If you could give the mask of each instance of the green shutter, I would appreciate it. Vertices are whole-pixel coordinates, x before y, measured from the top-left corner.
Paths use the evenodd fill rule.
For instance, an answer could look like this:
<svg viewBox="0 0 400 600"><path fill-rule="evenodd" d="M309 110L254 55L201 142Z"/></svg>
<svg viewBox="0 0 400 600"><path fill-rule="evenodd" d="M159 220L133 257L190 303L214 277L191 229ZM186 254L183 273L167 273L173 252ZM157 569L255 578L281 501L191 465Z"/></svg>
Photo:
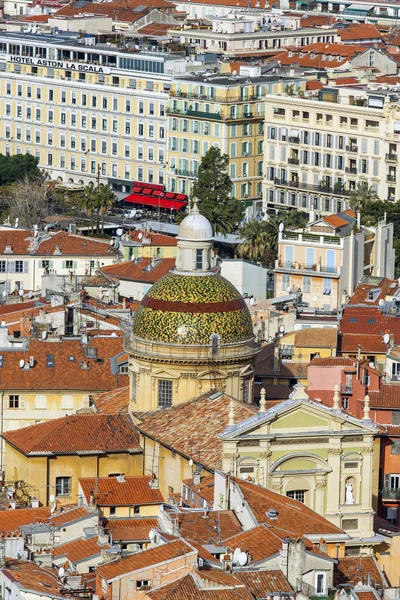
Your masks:
<svg viewBox="0 0 400 600"><path fill-rule="evenodd" d="M65 269L66 269L66 261L62 261L62 268Z"/></svg>
<svg viewBox="0 0 400 600"><path fill-rule="evenodd" d="M76 271L77 267L77 261L73 261L73 267Z"/></svg>

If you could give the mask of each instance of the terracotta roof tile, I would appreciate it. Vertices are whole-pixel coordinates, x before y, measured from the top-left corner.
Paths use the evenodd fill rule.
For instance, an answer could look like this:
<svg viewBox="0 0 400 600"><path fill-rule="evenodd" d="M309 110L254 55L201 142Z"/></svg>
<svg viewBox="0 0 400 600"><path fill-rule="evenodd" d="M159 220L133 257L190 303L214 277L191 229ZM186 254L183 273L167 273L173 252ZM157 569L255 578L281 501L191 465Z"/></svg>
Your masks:
<svg viewBox="0 0 400 600"><path fill-rule="evenodd" d="M36 595L43 596L47 596L59 598L63 598L66 596L62 593L63 585L58 580L58 573L57 569L48 568L44 569L39 567L36 563L27 561L12 559L7 559L6 564L6 568L1 569L3 574L21 589L25 591L32 592Z"/></svg>
<svg viewBox="0 0 400 600"><path fill-rule="evenodd" d="M159 523L157 518L135 517L137 518L125 519L111 519L103 521L103 526L107 532L111 533L113 542L141 542L149 540L149 533L151 529L159 529Z"/></svg>
<svg viewBox="0 0 400 600"><path fill-rule="evenodd" d="M159 247L166 246L177 246L177 238L172 236L167 235L154 232L149 232L145 230L141 229L130 230L129 234L132 240L147 246ZM171 24L152 24L152 26L155 25L159 26L164 25L169 28L171 28ZM139 237L141 233L142 237ZM143 30L144 28L140 29Z"/></svg>
<svg viewBox="0 0 400 600"><path fill-rule="evenodd" d="M252 561L257 562L279 553L282 548L282 539L263 524L223 540L225 541L223 542L232 553L237 548L250 554Z"/></svg>
<svg viewBox="0 0 400 600"><path fill-rule="evenodd" d="M303 329L296 331L294 345L299 348L336 348L337 338L337 332L335 328L310 328L308 329Z"/></svg>
<svg viewBox="0 0 400 600"><path fill-rule="evenodd" d="M0 511L0 534L11 533L18 533L20 526L29 525L41 519L47 519L50 515L50 507L40 507L35 509L31 508L14 510L13 509L2 511Z"/></svg>
<svg viewBox="0 0 400 600"><path fill-rule="evenodd" d="M193 479L189 479L183 480L183 484L184 484L192 490L202 498L206 500L209 504L213 504L214 498L214 475L208 475L206 476L202 476L201 479L200 484L194 484Z"/></svg>
<svg viewBox="0 0 400 600"><path fill-rule="evenodd" d="M361 600L378 600L381 596L377 596L373 591L362 591L354 590L354 595Z"/></svg>
<svg viewBox="0 0 400 600"><path fill-rule="evenodd" d="M340 78L336 78L334 81L334 82L336 86L345 85L352 85L359 84L360 82L357 78L353 77L342 77Z"/></svg>
<svg viewBox="0 0 400 600"><path fill-rule="evenodd" d="M315 533L322 534L342 534L342 530L332 524L327 520L300 502L258 486L254 484L235 479L244 497L258 522L265 523L279 535L287 536L311 534ZM278 519L273 521L269 520L266 513L270 509L275 509L278 513Z"/></svg>
<svg viewBox="0 0 400 600"><path fill-rule="evenodd" d="M205 545L218 543L219 540L231 535L234 535L242 531L242 527L234 512L230 510L223 511L217 510L211 511L190 511L179 513L176 516L181 536L190 542L193 541L199 544Z"/></svg>
<svg viewBox="0 0 400 600"><path fill-rule="evenodd" d="M381 39L382 35L378 29L373 24L363 23L364 24L356 25L352 26L341 29L339 33L342 41L358 41L372 39Z"/></svg>
<svg viewBox="0 0 400 600"><path fill-rule="evenodd" d="M81 452L126 452L139 450L139 436L130 416L122 414L111 415L91 414L78 414L48 421L35 425L16 430L3 433L3 437L7 442L26 455L39 453L48 454L73 454Z"/></svg>
<svg viewBox="0 0 400 600"><path fill-rule="evenodd" d="M329 366L335 367L340 366L356 368L356 360L351 358L341 357L329 357L325 358L313 358L308 367L315 367L313 366L322 367L331 367Z"/></svg>
<svg viewBox="0 0 400 600"><path fill-rule="evenodd" d="M394 295L398 286L397 280L384 279L382 282L377 285L359 283L355 289L346 306L345 307L344 313L347 313L352 307L349 305L360 304L370 307L378 306L381 299L388 295ZM381 288L381 293L376 296L374 300L368 300L368 291L377 289Z"/></svg>
<svg viewBox="0 0 400 600"><path fill-rule="evenodd" d="M335 228L335 229L338 228L349 225L348 221L347 221L336 214L331 214L333 215L323 216L322 219L323 221L328 224Z"/></svg>
<svg viewBox="0 0 400 600"><path fill-rule="evenodd" d="M221 583L221 587L216 586L212 588L202 589L195 583L195 574L189 574L173 583L147 593L147 596L152 600L232 600L253 600L253 596L244 586L239 580L231 576L231 588ZM199 571L196 579L198 579L206 571Z"/></svg>
<svg viewBox="0 0 400 600"><path fill-rule="evenodd" d="M129 409L129 386L101 394L94 397L93 402L98 412L103 414L116 413L127 413Z"/></svg>
<svg viewBox="0 0 400 600"><path fill-rule="evenodd" d="M175 258L163 258L156 261L154 268L148 269L151 265L151 259L147 258L143 258L138 262L130 261L118 263L102 267L102 272L122 280L141 282L154 283L166 275L175 265Z"/></svg>
<svg viewBox="0 0 400 600"><path fill-rule="evenodd" d="M369 391L370 401L371 408L396 409L400 409L400 384L396 383L390 384L382 384L379 391Z"/></svg>
<svg viewBox="0 0 400 600"><path fill-rule="evenodd" d="M378 566L376 560L373 556L358 556L356 557L348 557L339 559L334 571L334 578L333 585L336 587L342 584L350 584L354 586L361 582L366 585L368 581L368 576L370 576L372 585L380 587L386 587L386 582L382 575Z"/></svg>
<svg viewBox="0 0 400 600"><path fill-rule="evenodd" d="M345 333L339 333L337 349L338 353L357 353L359 344L361 348L362 353L386 354L387 346L384 342L381 334L367 334Z"/></svg>
<svg viewBox="0 0 400 600"><path fill-rule="evenodd" d="M75 16L85 14L91 14L110 17L115 20L127 22L135 22L141 17L149 12L150 8L159 9L170 9L171 11L176 7L166 0L154 0L151 2L148 0L129 0L126 2L116 0L105 5L95 2L91 2L82 6L77 2L73 2L65 6L55 13L58 16ZM144 10L137 10L140 6Z"/></svg>
<svg viewBox="0 0 400 600"><path fill-rule="evenodd" d="M222 441L217 436L224 431L228 423L228 411L231 398L224 394L214 399L210 399L212 393L169 408L143 414L141 423L136 424L140 431L156 439L161 443L172 448L187 457L200 458L202 464L212 469L221 468ZM257 407L237 401L234 401L235 423L254 415L257 411Z"/></svg>
<svg viewBox="0 0 400 600"><path fill-rule="evenodd" d="M189 544L179 539L138 553L103 565L96 568L96 572L103 578L109 581L134 571L138 571L185 555L190 555L197 554Z"/></svg>
<svg viewBox="0 0 400 600"><path fill-rule="evenodd" d="M284 592L289 593L293 591L290 584L284 575L281 570L272 570L260 571L251 571L235 572L235 577L244 584L247 589L257 598L265 597L267 591L275 593Z"/></svg>
<svg viewBox="0 0 400 600"><path fill-rule="evenodd" d="M60 513L56 513L50 516L47 521L57 528L66 526L82 519L88 518L93 516L93 512L89 512L87 508L83 506L78 506L68 509L63 509Z"/></svg>
<svg viewBox="0 0 400 600"><path fill-rule="evenodd" d="M312 80L314 81L307 81L306 84L306 89L309 91L313 91L322 89L324 86L325 85L316 80Z"/></svg>
<svg viewBox="0 0 400 600"><path fill-rule="evenodd" d="M117 477L89 478L79 478L78 480L86 501L89 503L92 494L96 503L100 506L123 506L153 504L158 504L163 502L163 496L158 488L151 488L150 483L152 479L148 476L136 476L132 477L126 477L120 482Z"/></svg>
<svg viewBox="0 0 400 600"><path fill-rule="evenodd" d="M91 558L101 555L102 548L110 548L109 544L100 545L98 542L98 537L96 537L77 539L54 548L53 555L54 558L67 558L71 563L75 564L86 561Z"/></svg>
<svg viewBox="0 0 400 600"><path fill-rule="evenodd" d="M94 239L86 236L70 234L64 231L60 231L51 234L51 238L42 242L39 246L35 253L36 256L46 256L53 255L58 248L63 256L86 256L91 257L100 256L109 257L118 254L110 245L107 240Z"/></svg>
<svg viewBox="0 0 400 600"><path fill-rule="evenodd" d="M116 387L116 376L111 373L110 358L120 353L123 348L123 338L119 336L113 336L103 331L102 336L90 337L89 346L97 350L97 358L92 358L85 356L85 348L80 339L64 339L57 341L31 339L27 349L15 349L11 351L2 351L3 361L0 370L0 385L3 390L86 390L90 392L111 390ZM27 363L32 355L35 363L33 368L21 369L19 365L21 358ZM118 385L122 387L128 384L128 375L118 375ZM48 358L51 354L54 366L48 368ZM88 368L84 369L85 362Z"/></svg>

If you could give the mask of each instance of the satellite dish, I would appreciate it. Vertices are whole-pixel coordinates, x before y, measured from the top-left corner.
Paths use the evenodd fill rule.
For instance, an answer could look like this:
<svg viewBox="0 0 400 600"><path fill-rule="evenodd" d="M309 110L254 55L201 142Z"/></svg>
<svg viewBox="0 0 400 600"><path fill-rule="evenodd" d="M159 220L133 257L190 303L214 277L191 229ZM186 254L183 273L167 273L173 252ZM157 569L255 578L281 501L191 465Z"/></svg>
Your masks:
<svg viewBox="0 0 400 600"><path fill-rule="evenodd" d="M388 333L386 333L385 335L384 333L383 340L385 344L388 344L390 340L390 337Z"/></svg>
<svg viewBox="0 0 400 600"><path fill-rule="evenodd" d="M47 331L43 331L42 334L42 340L46 340L47 336Z"/></svg>
<svg viewBox="0 0 400 600"><path fill-rule="evenodd" d="M116 232L117 236L120 236L118 237L122 236L123 232L123 229L122 228L118 228Z"/></svg>
<svg viewBox="0 0 400 600"><path fill-rule="evenodd" d="M151 529L149 533L149 539L152 541L154 541L156 537L156 535L153 529Z"/></svg>
<svg viewBox="0 0 400 600"><path fill-rule="evenodd" d="M21 359L19 363L19 365L22 369L24 367L25 363L24 359Z"/></svg>
<svg viewBox="0 0 400 600"><path fill-rule="evenodd" d="M286 290L289 294L291 292L291 288L289 285Z"/></svg>
<svg viewBox="0 0 400 600"><path fill-rule="evenodd" d="M64 577L65 573L65 569L62 567L60 567L58 571L58 575L61 580Z"/></svg>
<svg viewBox="0 0 400 600"><path fill-rule="evenodd" d="M281 333L284 333L285 329L285 328L282 324L279 329Z"/></svg>
<svg viewBox="0 0 400 600"><path fill-rule="evenodd" d="M188 464L189 464L190 467L194 466L193 465L193 459L190 459Z"/></svg>
<svg viewBox="0 0 400 600"><path fill-rule="evenodd" d="M36 230L38 229L34 230L34 237L36 238L38 235L38 230Z"/></svg>
<svg viewBox="0 0 400 600"><path fill-rule="evenodd" d="M34 230L37 230L38 229L38 225L36 224L33 225Z"/></svg>
<svg viewBox="0 0 400 600"><path fill-rule="evenodd" d="M30 290L28 293L28 298L32 298L33 296L33 292Z"/></svg>
<svg viewBox="0 0 400 600"><path fill-rule="evenodd" d="M252 298L251 296L250 301L250 306L253 306L255 301L253 296Z"/></svg>
<svg viewBox="0 0 400 600"><path fill-rule="evenodd" d="M240 552L240 554L238 556L238 562L240 566L245 566L248 560L248 556L246 552Z"/></svg>
<svg viewBox="0 0 400 600"><path fill-rule="evenodd" d="M20 289L19 292L18 291L20 297L21 297L25 294L24 293L23 289Z"/></svg>
<svg viewBox="0 0 400 600"><path fill-rule="evenodd" d="M2 297L6 297L7 296L7 292L8 291L4 290L2 295L4 296Z"/></svg>
<svg viewBox="0 0 400 600"><path fill-rule="evenodd" d="M378 306L383 306L384 304L384 299L380 299L378 304L380 305Z"/></svg>
<svg viewBox="0 0 400 600"><path fill-rule="evenodd" d="M55 501L55 497L54 494L51 494L49 499L51 500L49 501L53 503Z"/></svg>
<svg viewBox="0 0 400 600"><path fill-rule="evenodd" d="M312 299L314 303L316 303L318 299L316 296L312 296L314 297Z"/></svg>
<svg viewBox="0 0 400 600"><path fill-rule="evenodd" d="M51 509L51 514L55 514L53 513L55 512L57 507L56 502L53 502Z"/></svg>
<svg viewBox="0 0 400 600"><path fill-rule="evenodd" d="M114 239L110 239L109 245L112 246L114 245Z"/></svg>
<svg viewBox="0 0 400 600"><path fill-rule="evenodd" d="M282 232L284 229L284 224L282 221L279 225L278 230L279 228L279 232Z"/></svg>
<svg viewBox="0 0 400 600"><path fill-rule="evenodd" d="M141 232L139 232L138 237L139 240L142 240L143 236L143 233Z"/></svg>
<svg viewBox="0 0 400 600"><path fill-rule="evenodd" d="M233 555L233 561L236 563L240 562L239 561L239 555L241 554L241 550L240 548L236 548Z"/></svg>

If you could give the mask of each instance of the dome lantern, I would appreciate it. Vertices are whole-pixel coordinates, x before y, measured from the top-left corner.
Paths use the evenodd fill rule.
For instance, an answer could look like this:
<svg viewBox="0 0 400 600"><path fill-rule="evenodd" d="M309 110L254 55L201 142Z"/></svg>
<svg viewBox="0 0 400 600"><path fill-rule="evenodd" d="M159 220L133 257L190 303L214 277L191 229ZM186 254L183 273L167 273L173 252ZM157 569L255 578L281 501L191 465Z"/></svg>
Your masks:
<svg viewBox="0 0 400 600"><path fill-rule="evenodd" d="M203 273L211 270L212 266L213 234L213 230L211 224L206 217L200 214L197 204L197 200L195 198L189 214L183 220L180 225L178 233L177 255L176 266L175 270L183 274L188 273Z"/></svg>

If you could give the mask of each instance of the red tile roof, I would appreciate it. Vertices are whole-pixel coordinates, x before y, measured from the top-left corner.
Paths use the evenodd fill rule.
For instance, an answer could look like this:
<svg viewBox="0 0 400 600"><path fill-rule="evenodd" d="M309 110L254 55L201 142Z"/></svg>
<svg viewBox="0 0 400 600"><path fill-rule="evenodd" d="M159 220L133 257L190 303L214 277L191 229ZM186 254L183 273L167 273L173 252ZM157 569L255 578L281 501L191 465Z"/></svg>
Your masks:
<svg viewBox="0 0 400 600"><path fill-rule="evenodd" d="M210 511L189 511L176 514L176 519L179 526L180 535L190 542L192 541L196 543L205 545L212 544L217 544L221 539L242 532L242 527L234 512L230 510L214 510Z"/></svg>
<svg viewBox="0 0 400 600"><path fill-rule="evenodd" d="M126 477L120 482L117 477L91 478L80 478L78 480L87 503L89 503L92 494L97 505L102 506L124 506L135 505L158 504L163 502L163 497L159 489L150 487L151 477L147 476L134 476L132 477Z"/></svg>
<svg viewBox="0 0 400 600"><path fill-rule="evenodd" d="M277 533L277 535L290 536L313 534L342 534L343 531L315 512L302 503L254 484L235 479L243 495L259 524L265 523ZM269 521L266 513L270 509L275 509L278 513L278 519L273 521Z"/></svg>
<svg viewBox="0 0 400 600"><path fill-rule="evenodd" d="M149 533L151 529L159 529L159 523L157 518L136 517L129 519L111 519L103 521L103 526L108 533L111 533L113 542L141 542L150 540Z"/></svg>
<svg viewBox="0 0 400 600"><path fill-rule="evenodd" d="M194 484L193 479L189 479L183 480L183 484L184 484L202 498L212 505L214 500L214 475L209 475L203 476L201 478L200 484Z"/></svg>
<svg viewBox="0 0 400 600"><path fill-rule="evenodd" d="M129 386L101 394L94 397L93 402L98 412L103 414L116 413L127 413L129 409Z"/></svg>
<svg viewBox="0 0 400 600"><path fill-rule="evenodd" d="M222 442L217 435L224 431L228 423L228 411L231 398L223 394L213 400L209 397L213 395L211 391L208 394L169 408L143 414L137 426L142 433L151 437L189 458L192 458L210 469L221 468ZM235 423L254 415L257 411L257 407L234 400Z"/></svg>
<svg viewBox="0 0 400 600"><path fill-rule="evenodd" d="M155 232L149 232L143 229L130 230L129 234L132 240L139 243L143 245L155 247L170 246L177 246L177 238L175 237ZM156 24L159 25L165 25L169 28L171 28L171 24Z"/></svg>
<svg viewBox="0 0 400 600"><path fill-rule="evenodd" d="M302 329L295 332L294 346L298 348L336 348L337 340L337 332L335 328L310 328L306 329ZM282 338L283 344L285 338Z"/></svg>
<svg viewBox="0 0 400 600"><path fill-rule="evenodd" d="M377 306L379 305L379 301L389 295L394 295L398 287L398 283L397 280L384 279L382 282L377 285L365 284L361 283L357 285L345 308L345 313L351 309L349 308L355 308L350 305L361 304L370 307ZM382 292L376 296L374 300L368 300L368 291L373 290L380 288Z"/></svg>
<svg viewBox="0 0 400 600"><path fill-rule="evenodd" d="M108 3L101 3L91 2L82 6L77 2L73 2L65 6L55 13L56 17L63 16L68 17L87 14L110 17L114 20L128 22L134 22L149 12L149 9L168 9L172 12L176 7L166 0L153 0L151 3L150 0L128 0L124 2L116 0ZM140 6L144 10L138 10Z"/></svg>
<svg viewBox="0 0 400 600"><path fill-rule="evenodd" d="M209 584L205 589L199 588L198 583L196 585L195 577L197 582L200 576L206 577L209 571L199 571L197 577L192 573L172 583L147 593L149 600L247 600L252 600L255 598L236 577L232 576L227 577L225 573L218 576L224 582L219 585L213 579L213 587ZM226 580L227 578L231 583L228 588Z"/></svg>
<svg viewBox="0 0 400 600"><path fill-rule="evenodd" d="M355 25L341 29L339 32L342 41L355 41L381 39L382 35L375 25L366 23L364 23L359 25Z"/></svg>
<svg viewBox="0 0 400 600"><path fill-rule="evenodd" d="M78 539L55 547L53 551L53 556L55 559L64 557L74 564L87 561L91 558L101 555L102 548L110 548L109 544L100 545L97 536L94 537Z"/></svg>
<svg viewBox="0 0 400 600"><path fill-rule="evenodd" d="M33 253L31 245L35 239L32 231L26 230L5 229L0 231L0 254L4 254L5 249L8 244L12 247L13 254L9 255L11 260L14 255L25 255L46 256L54 255L55 251L59 249L62 255L67 257L74 256L82 256L93 257L97 256L110 257L117 254L115 249L111 248L107 240L94 239L86 236L70 234L64 231L60 231L48 234L48 239L44 239L39 245L37 249Z"/></svg>
<svg viewBox="0 0 400 600"><path fill-rule="evenodd" d="M120 559L100 566L96 568L96 572L104 579L109 581L132 572L138 571L184 556L194 556L198 554L192 547L183 540L179 539Z"/></svg>
<svg viewBox="0 0 400 600"><path fill-rule="evenodd" d="M270 557L280 552L282 548L282 539L264 525L260 525L258 526L223 540L229 551L233 553L236 548L240 548L244 552L249 553L253 562L257 562Z"/></svg>
<svg viewBox="0 0 400 600"><path fill-rule="evenodd" d="M349 222L342 218L338 215L337 214L334 214L330 215L321 217L323 221L336 229L344 226L348 226Z"/></svg>
<svg viewBox="0 0 400 600"><path fill-rule="evenodd" d="M322 89L324 86L325 85L316 80L312 80L314 81L307 81L306 84L306 89L309 91L313 91Z"/></svg>
<svg viewBox="0 0 400 600"><path fill-rule="evenodd" d="M348 557L339 559L334 571L334 579L333 583L334 587L345 584L350 584L354 586L361 582L366 585L368 581L368 576L370 576L372 585L380 587L386 587L386 580L379 568L376 561L375 557L371 556L358 556L356 557Z"/></svg>
<svg viewBox="0 0 400 600"><path fill-rule="evenodd" d="M29 525L42 519L47 519L50 515L50 507L40 507L35 509L31 508L14 510L12 509L0 511L0 535L3 534L18 533L20 527L24 525Z"/></svg>
<svg viewBox="0 0 400 600"><path fill-rule="evenodd" d="M353 77L340 77L342 78L337 78L330 83L334 83L336 86L345 85L350 85L359 84L360 82L357 78Z"/></svg>
<svg viewBox="0 0 400 600"><path fill-rule="evenodd" d="M45 454L72 454L88 452L130 452L139 450L139 436L130 416L122 414L111 415L91 414L78 414L48 421L35 425L16 430L3 433L3 437L7 442L25 455Z"/></svg>
<svg viewBox="0 0 400 600"><path fill-rule="evenodd" d="M47 567L46 569L39 567L36 563L22 560L11 559L7 559L6 564L6 568L1 569L3 575L22 590L27 591L39 596L48 596L58 598L63 598L66 596L61 592L64 588L63 584L58 579L58 570ZM7 586L7 582L4 584Z"/></svg>
<svg viewBox="0 0 400 600"><path fill-rule="evenodd" d="M361 353L386 354L387 348L387 344L384 343L382 335L378 334L369 334L343 333L339 333L337 349L338 353L357 353L359 344L361 347Z"/></svg>
<svg viewBox="0 0 400 600"><path fill-rule="evenodd" d="M400 409L400 383L393 383L391 384L382 384L379 391L369 391L370 401L371 408L394 409Z"/></svg>
<svg viewBox="0 0 400 600"><path fill-rule="evenodd" d="M123 338L119 336L111 336L109 332L102 331L102 336L90 337L89 347L97 349L97 358L92 358L85 356L85 348L80 339L62 339L58 341L31 339L27 349L14 349L10 351L2 351L3 361L0 370L0 387L4 390L75 390L92 392L109 390L115 388L117 383L116 376L111 372L110 359L120 353L123 349ZM22 358L27 364L32 355L34 362L34 367L27 369L22 369L19 365ZM128 385L128 375L118 375L118 385L122 387ZM51 354L54 366L48 368L48 358Z"/></svg>
<svg viewBox="0 0 400 600"><path fill-rule="evenodd" d="M281 570L271 570L261 571L249 571L235 572L234 576L257 598L262 598L268 590L273 593L285 592L289 593L293 591L291 585L284 575Z"/></svg>
<svg viewBox="0 0 400 600"><path fill-rule="evenodd" d="M120 280L133 281L139 282L154 283L166 275L170 270L174 268L176 262L175 258L163 258L155 260L155 266L151 267L152 258L142 258L139 262L131 261L118 263L102 267L101 271Z"/></svg>
<svg viewBox="0 0 400 600"><path fill-rule="evenodd" d="M313 366L322 367L331 367L329 366L335 367L339 366L350 367L356 367L356 360L351 358L341 357L329 357L325 358L313 358L308 367L315 367Z"/></svg>

